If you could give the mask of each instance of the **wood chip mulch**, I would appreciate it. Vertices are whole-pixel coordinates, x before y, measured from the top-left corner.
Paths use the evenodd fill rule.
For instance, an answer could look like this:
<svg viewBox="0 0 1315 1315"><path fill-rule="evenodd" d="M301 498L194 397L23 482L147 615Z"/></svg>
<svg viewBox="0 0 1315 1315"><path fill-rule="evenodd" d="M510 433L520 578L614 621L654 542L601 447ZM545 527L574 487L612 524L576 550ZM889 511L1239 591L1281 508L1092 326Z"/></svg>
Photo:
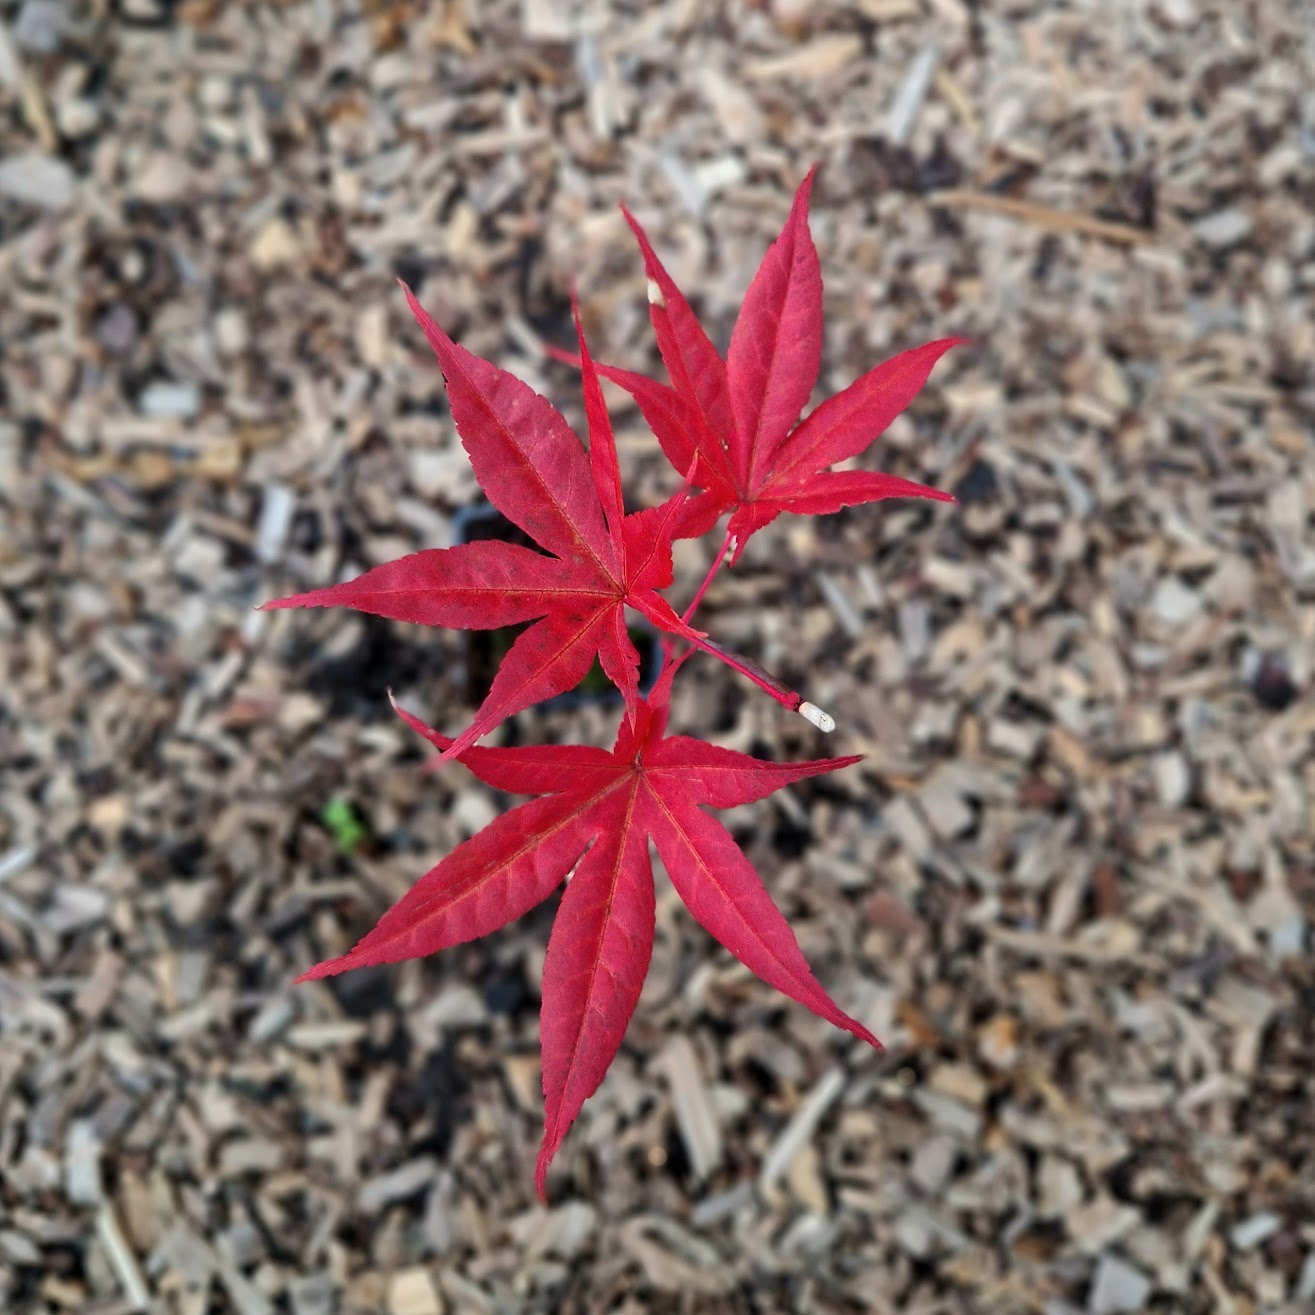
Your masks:
<svg viewBox="0 0 1315 1315"><path fill-rule="evenodd" d="M5 0L0 5L0 1309L20 1315L600 1312L1215 1313L1315 1311L1315 842L1315 30L1307 1L783 0L752 4L361 0ZM448 728L463 722L478 674L465 638L342 615L254 612L257 602L451 539L478 492L446 414L440 377L395 288L400 275L465 345L524 375L579 420L577 381L543 351L567 343L573 283L601 359L656 370L640 264L616 203L629 202L723 344L755 263L815 160L813 223L827 286L826 394L892 352L951 332L971 335L874 452L882 468L955 490L959 508L898 504L773 525L708 595L704 625L806 690L842 724L826 742L715 666L691 663L674 725L774 757L864 752L864 764L730 815L826 986L888 1042L879 1057L763 988L713 947L662 883L653 971L620 1059L562 1148L545 1209L530 1181L539 1132L537 988L551 905L489 940L419 963L293 988L295 972L351 943L415 877L506 805L458 768L428 775L385 690ZM614 393L623 460L636 498L661 496L671 481L637 411ZM509 735L610 743L616 710L588 705L523 714ZM702 576L704 544L680 555L678 594Z"/></svg>

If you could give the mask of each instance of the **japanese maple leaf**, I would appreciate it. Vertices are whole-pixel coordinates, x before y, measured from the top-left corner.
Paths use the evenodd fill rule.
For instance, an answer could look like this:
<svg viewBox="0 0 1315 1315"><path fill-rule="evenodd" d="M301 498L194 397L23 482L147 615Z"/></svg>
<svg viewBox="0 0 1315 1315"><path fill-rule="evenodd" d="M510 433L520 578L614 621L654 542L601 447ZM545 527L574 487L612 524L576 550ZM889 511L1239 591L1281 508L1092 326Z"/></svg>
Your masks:
<svg viewBox="0 0 1315 1315"><path fill-rule="evenodd" d="M575 745L466 749L459 757L477 777L498 790L544 796L510 810L456 849L417 882L350 952L312 967L301 980L321 978L353 968L422 956L493 932L544 900L574 867L551 932L543 973L541 1028L545 1125L535 1182L542 1196L549 1163L585 1100L595 1091L619 1048L646 976L654 937L654 886L649 850L651 838L678 893L697 921L759 977L825 1019L876 1046L876 1037L833 1002L812 974L785 919L729 833L699 806L725 808L765 797L788 783L853 764L855 757L775 764L687 737L665 735L670 668L633 720L625 719L612 751ZM399 716L447 756L455 743L399 708Z"/></svg>
<svg viewBox="0 0 1315 1315"><path fill-rule="evenodd" d="M418 552L379 566L350 581L266 603L265 608L344 606L398 620L468 629L489 629L542 618L515 639L471 725L453 742L448 757L457 755L513 713L574 687L585 676L596 655L632 711L637 707L639 656L626 630L624 607L634 608L663 630L702 642L656 591L672 584L671 531L684 494L665 506L625 515L614 437L582 331L580 348L590 444L588 452L561 414L524 382L453 343L403 285L410 308L437 356L445 376L452 416L477 478L492 504L552 556L509 543L484 541Z"/></svg>
<svg viewBox="0 0 1315 1315"><path fill-rule="evenodd" d="M624 212L641 248L647 271L651 317L671 386L632 372L599 364L601 373L631 393L670 460L682 474L694 466L693 482L706 492L682 510L676 537L700 536L728 509L736 557L749 537L783 512L817 514L890 497L913 496L952 501L951 495L896 476L860 470L834 471L826 469L865 450L913 400L942 354L964 339L946 338L909 350L874 368L795 425L819 375L823 323L821 265L806 222L812 170L798 189L787 223L761 263L737 317L726 358L721 357L629 210Z"/></svg>

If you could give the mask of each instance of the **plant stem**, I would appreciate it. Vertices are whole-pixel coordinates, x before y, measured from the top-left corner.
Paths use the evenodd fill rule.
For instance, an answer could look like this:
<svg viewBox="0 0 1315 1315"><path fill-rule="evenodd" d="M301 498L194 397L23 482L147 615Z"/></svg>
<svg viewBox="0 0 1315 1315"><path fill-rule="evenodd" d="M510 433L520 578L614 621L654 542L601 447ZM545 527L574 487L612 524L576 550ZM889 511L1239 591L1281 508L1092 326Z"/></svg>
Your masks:
<svg viewBox="0 0 1315 1315"><path fill-rule="evenodd" d="M688 624L707 590L721 567L731 547L733 540L732 536L728 530L721 546L707 574L681 618L684 622Z"/></svg>
<svg viewBox="0 0 1315 1315"><path fill-rule="evenodd" d="M731 652L703 637L685 636L689 647L673 658L674 640L669 633L663 637L663 659L658 678L666 674L669 681L695 650L706 652L747 678L789 711L799 712L814 725L825 731L835 728L833 720L752 660ZM725 561L734 541L732 535L728 532L707 574L681 618L682 622L687 626L711 583Z"/></svg>
<svg viewBox="0 0 1315 1315"><path fill-rule="evenodd" d="M682 659L696 649L707 653L747 678L789 711L798 711L804 700L798 692L791 690L780 681L754 661L730 651L708 639L697 638L690 640L691 648L682 655Z"/></svg>
<svg viewBox="0 0 1315 1315"><path fill-rule="evenodd" d="M681 620L688 625L703 597L726 559L732 543L732 537L728 529L722 544L709 569L682 616ZM668 634L663 636L662 645L663 659L658 676L671 664L673 675L695 650L692 646L673 659L674 647L674 639Z"/></svg>
<svg viewBox="0 0 1315 1315"><path fill-rule="evenodd" d="M707 573L681 618L684 623L688 624L707 590L724 562L731 544L731 538L729 530ZM659 677L667 666L673 664L674 640L670 634L664 634L662 641L663 660L659 672ZM695 649L690 648L674 659L673 675Z"/></svg>

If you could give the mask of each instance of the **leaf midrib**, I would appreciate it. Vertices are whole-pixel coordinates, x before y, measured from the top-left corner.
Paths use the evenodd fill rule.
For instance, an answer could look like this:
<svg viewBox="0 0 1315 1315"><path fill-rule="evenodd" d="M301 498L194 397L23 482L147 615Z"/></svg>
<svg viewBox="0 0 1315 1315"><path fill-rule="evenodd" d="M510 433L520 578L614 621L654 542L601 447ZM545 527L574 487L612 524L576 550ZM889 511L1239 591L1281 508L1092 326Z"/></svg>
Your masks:
<svg viewBox="0 0 1315 1315"><path fill-rule="evenodd" d="M451 912L457 906L480 892L489 882L538 848L545 844L571 824L580 820L582 814L599 805L608 793L622 787L626 780L622 778L608 783L560 818L550 827L529 838L511 853L483 872L480 878L443 906L442 910L423 912L392 936L370 947L370 952L374 954L377 945L391 946L414 933L430 918ZM589 847L587 842L581 854Z"/></svg>
<svg viewBox="0 0 1315 1315"><path fill-rule="evenodd" d="M631 794L626 806L625 816L620 828L620 835L608 898L597 936L597 952L590 970L588 987L584 995L586 1011L593 996L594 985L602 964L602 946L605 941L617 892L624 875L623 871L630 831L637 802L640 778L634 774L630 786ZM576 1033L562 1085L562 1101L554 1117L553 1134L558 1135L565 1101L582 1047L586 1029L582 1025Z"/></svg>

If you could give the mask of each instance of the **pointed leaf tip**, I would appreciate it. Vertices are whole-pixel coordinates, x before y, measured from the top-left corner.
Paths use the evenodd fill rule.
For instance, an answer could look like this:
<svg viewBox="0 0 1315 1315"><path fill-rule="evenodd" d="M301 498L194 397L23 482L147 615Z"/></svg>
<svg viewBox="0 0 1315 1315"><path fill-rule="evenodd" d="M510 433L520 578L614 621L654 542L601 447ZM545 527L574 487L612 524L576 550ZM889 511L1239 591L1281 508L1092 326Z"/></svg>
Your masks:
<svg viewBox="0 0 1315 1315"><path fill-rule="evenodd" d="M294 984L301 984L309 981L318 980L337 975L352 968L351 955L347 954L319 962L303 972L294 979Z"/></svg>
<svg viewBox="0 0 1315 1315"><path fill-rule="evenodd" d="M785 225L766 253L746 294L731 337L726 363L735 424L727 443L740 491L744 492L761 481L773 456L806 405L820 368L823 319L821 266L808 226L808 203L813 181L811 170L797 190Z"/></svg>
<svg viewBox="0 0 1315 1315"><path fill-rule="evenodd" d="M813 975L784 916L774 904L754 869L725 828L695 805L668 792L655 797L648 819L649 830L674 886L694 918L757 976L826 1020L880 1049L880 1043L866 1027L840 1010Z"/></svg>
<svg viewBox="0 0 1315 1315"><path fill-rule="evenodd" d="M619 566L623 555L620 544L622 522L624 518L622 486L614 435L602 391L597 370L587 346L578 297L572 293L572 306L580 360L585 409L589 436L589 461L595 488Z"/></svg>
<svg viewBox="0 0 1315 1315"><path fill-rule="evenodd" d="M707 448L703 454L725 482L731 481L730 456L725 446L725 438L735 426L727 367L687 301L662 264L643 229L632 213L622 204L622 212L639 245L645 266L647 295L660 353L669 373L674 391L695 409L699 430L706 430L710 445L696 437L694 445ZM683 461L672 457L678 471L683 468Z"/></svg>

